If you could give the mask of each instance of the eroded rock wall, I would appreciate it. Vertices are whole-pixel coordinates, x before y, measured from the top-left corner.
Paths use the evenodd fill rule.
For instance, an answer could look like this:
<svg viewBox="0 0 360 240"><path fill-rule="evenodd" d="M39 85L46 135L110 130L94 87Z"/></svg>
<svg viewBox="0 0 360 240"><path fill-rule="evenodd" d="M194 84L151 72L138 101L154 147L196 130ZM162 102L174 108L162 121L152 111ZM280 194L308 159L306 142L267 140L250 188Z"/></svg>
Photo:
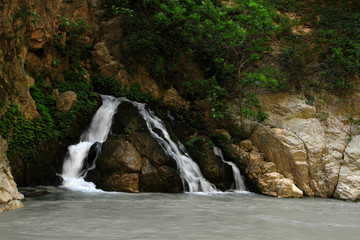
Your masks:
<svg viewBox="0 0 360 240"><path fill-rule="evenodd" d="M350 117L359 117L359 107L354 107L355 102L359 100L355 96L343 102L337 102L333 104L317 103L313 106L308 103L303 95L292 95L288 93L277 93L275 94L264 94L259 97L265 112L269 114L269 119L263 124L249 122L247 130L253 143L264 153L264 157L269 161L276 163L278 172L293 180L305 195L323 197L335 197L343 199L356 199L356 192L359 190L355 176L358 157L353 151L359 150L360 145L356 144L357 136L348 143L352 135L349 121Z"/></svg>
<svg viewBox="0 0 360 240"><path fill-rule="evenodd" d="M0 137L0 212L15 209L23 206L22 201L24 197L17 189L17 187L12 176L8 160L6 155L7 147L8 147L7 142Z"/></svg>

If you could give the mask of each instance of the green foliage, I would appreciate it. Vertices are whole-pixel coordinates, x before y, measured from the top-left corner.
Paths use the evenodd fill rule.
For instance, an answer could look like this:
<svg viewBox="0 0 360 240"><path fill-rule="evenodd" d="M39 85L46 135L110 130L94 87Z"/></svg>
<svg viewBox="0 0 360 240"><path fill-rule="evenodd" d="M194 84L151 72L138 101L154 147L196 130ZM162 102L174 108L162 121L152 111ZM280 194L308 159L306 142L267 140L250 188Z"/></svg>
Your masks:
<svg viewBox="0 0 360 240"><path fill-rule="evenodd" d="M204 137L202 136L198 136L194 137L189 140L184 144L189 147L193 147L194 146L196 142L201 141L203 142L206 141Z"/></svg>
<svg viewBox="0 0 360 240"><path fill-rule="evenodd" d="M360 73L360 12L354 12L352 8L337 8L330 4L326 6L318 6L316 13L322 13L321 17L319 21L313 21L313 24L318 28L317 35L317 40L320 45L326 45L324 53L327 56L320 66L324 69L323 77L323 81L327 83L329 88L336 91L346 89L350 89L355 88L354 84L351 80L352 75Z"/></svg>
<svg viewBox="0 0 360 240"><path fill-rule="evenodd" d="M280 37L286 36L290 46L282 52L281 61L284 67L284 71L291 83L299 83L299 79L305 79L308 70L314 73L319 73L319 82L314 84L312 79L309 81L312 86L339 94L350 93L358 87L355 83L356 76L358 76L360 71L360 6L358 1L300 1L292 0L286 1L274 0L266 1L266 5L286 13L292 12L301 18L301 24L310 27L312 31L308 36L300 36L291 33L291 27L295 20L286 20L285 14L279 15L280 27L283 31L278 33ZM315 61L312 65L306 65L309 61L305 58L309 53L306 49L318 55L313 57ZM311 43L308 46L303 44L305 42Z"/></svg>
<svg viewBox="0 0 360 240"><path fill-rule="evenodd" d="M25 119L15 104L10 104L6 112L0 120L0 135L9 141L9 147L8 154L11 155L15 153L19 155L25 161L33 155L44 141L56 138L65 138L69 133L70 126L80 117L84 116L88 117L93 111L97 104L97 94L93 93L91 85L79 81L73 82L64 82L58 85L60 92L72 90L76 93L78 101L76 107L72 110L66 113L61 113L56 110L56 99L50 93L51 89L43 85L43 76L37 76L35 85L31 87L30 92L36 103L36 107L41 116L30 120Z"/></svg>
<svg viewBox="0 0 360 240"><path fill-rule="evenodd" d="M120 82L116 81L114 78L97 74L93 74L91 79L94 87L95 91L101 93L101 94L112 95L118 97L125 97L131 100L148 103L157 102L158 100L148 93L144 93L141 89L139 84L136 84L132 85L128 90L127 86L122 86Z"/></svg>
<svg viewBox="0 0 360 240"><path fill-rule="evenodd" d="M125 135L125 137L128 138L131 133L135 131L135 128L131 127L127 127L124 129Z"/></svg>
<svg viewBox="0 0 360 240"><path fill-rule="evenodd" d="M125 60L132 66L139 64L147 67L151 74L160 84L173 85L184 90L182 94L191 100L205 99L211 103L213 116L217 120L223 119L229 113L229 109L223 100L240 87L244 89L254 85L248 81L254 79L244 75L248 66L252 63L259 60L264 52L269 51L269 36L275 29L271 14L262 5L260 0L237 0L232 4L227 5L217 0L194 0L178 1L174 0L116 1L107 1L104 6L108 15L122 15L123 29L123 38L119 40L126 46L122 54ZM181 67L181 63L186 57L200 64L204 75L204 79L194 79L189 77ZM114 92L125 94L120 91L121 87L116 87ZM261 80L271 80L268 78L260 79ZM265 86L270 84L261 84Z"/></svg>
<svg viewBox="0 0 360 240"><path fill-rule="evenodd" d="M226 146L226 145L229 141L227 136L226 135L221 133L216 133L218 134L212 134L212 139L214 139L215 145L218 146L222 147Z"/></svg>
<svg viewBox="0 0 360 240"><path fill-rule="evenodd" d="M12 19L9 21L13 23L19 18L25 21L27 21L32 24L35 28L38 22L39 23L41 19L41 17L38 13L34 11L30 11L29 8L24 8L23 10L19 12L14 15L11 15ZM19 28L15 29L18 30L19 30Z"/></svg>
<svg viewBox="0 0 360 240"><path fill-rule="evenodd" d="M88 24L84 20L79 18L74 22L65 17L61 16L62 15L57 15L58 21L58 29L59 33L54 35L55 46L57 46L61 52L64 57L69 56L70 58L71 64L78 63L79 58L86 53L89 53L92 47L89 43L84 45L80 40L86 32L94 27Z"/></svg>
<svg viewBox="0 0 360 240"><path fill-rule="evenodd" d="M49 119L37 117L30 121L25 119L15 104L10 104L9 108L5 114L0 120L0 135L9 140L10 140L9 145L8 154L11 155L17 153L25 159L32 154L37 147L41 144L43 140L47 139L51 139L57 135L47 121Z"/></svg>

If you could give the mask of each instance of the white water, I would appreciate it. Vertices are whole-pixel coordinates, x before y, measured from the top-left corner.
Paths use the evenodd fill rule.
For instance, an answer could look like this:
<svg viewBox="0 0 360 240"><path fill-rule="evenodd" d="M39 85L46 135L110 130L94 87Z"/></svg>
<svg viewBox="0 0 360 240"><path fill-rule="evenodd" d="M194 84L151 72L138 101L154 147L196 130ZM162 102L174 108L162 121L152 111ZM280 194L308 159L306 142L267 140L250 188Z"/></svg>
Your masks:
<svg viewBox="0 0 360 240"><path fill-rule="evenodd" d="M93 183L86 182L81 175L84 160L87 156L92 145L97 142L101 143L105 142L108 136L112 123L113 116L116 112L118 106L121 102L121 100L111 96L101 95L103 104L98 110L93 118L89 127L82 135L78 144L69 146L68 149L68 155L64 161L63 168L62 179L63 177L63 187L68 188L73 190L88 191L98 191Z"/></svg>
<svg viewBox="0 0 360 240"><path fill-rule="evenodd" d="M112 119L120 102L126 101L138 108L140 114L144 119L151 134L159 143L166 153L175 159L184 185L185 190L187 186L189 192L217 192L216 187L205 179L202 175L198 165L194 162L186 151L183 145L179 142L179 146L171 140L170 136L161 120L151 111L145 109L145 104L134 102L124 98L116 98L109 96L102 96L103 104L96 113L92 120L90 127L82 135L78 144L69 146L68 151L68 156L65 160L63 166L63 187L74 190L91 192L98 191L93 183L86 182L81 173L84 164L84 160L87 156L92 145L97 142L103 143L107 139L112 123Z"/></svg>
<svg viewBox="0 0 360 240"><path fill-rule="evenodd" d="M174 158L176 162L184 185L184 190L188 185L188 192L213 192L217 191L215 186L206 180L202 175L200 170L198 166L191 158L185 150L185 148L179 143L182 149L180 149L176 143L172 141L169 134L166 129L164 123L150 110L145 110L145 104L134 102L125 99L123 100L129 102L138 108L139 112L143 117L152 136L157 139L157 140L165 152L169 155ZM184 180L187 185L185 186Z"/></svg>
<svg viewBox="0 0 360 240"><path fill-rule="evenodd" d="M235 190L241 191L245 191L246 190L243 178L240 173L239 169L238 168L234 163L229 161L225 161L223 154L220 148L216 147L214 147L213 150L215 154L216 155L220 157L224 163L226 163L232 167L234 179L235 181Z"/></svg>

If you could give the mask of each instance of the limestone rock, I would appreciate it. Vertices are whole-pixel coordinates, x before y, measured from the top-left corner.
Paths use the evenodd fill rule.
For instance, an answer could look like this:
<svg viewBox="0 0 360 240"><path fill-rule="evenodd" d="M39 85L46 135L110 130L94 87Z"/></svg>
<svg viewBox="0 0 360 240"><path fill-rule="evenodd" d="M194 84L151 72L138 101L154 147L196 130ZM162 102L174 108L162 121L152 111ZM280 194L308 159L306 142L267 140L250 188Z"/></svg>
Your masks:
<svg viewBox="0 0 360 240"><path fill-rule="evenodd" d="M49 34L43 29L39 28L34 30L33 30L30 35L30 37L28 40L28 44L30 49L36 50L42 48L45 44L47 41L49 36L46 36Z"/></svg>
<svg viewBox="0 0 360 240"><path fill-rule="evenodd" d="M76 106L77 100L77 94L72 91L68 91L63 93L57 98L56 103L56 109L62 112L67 112L69 111Z"/></svg>
<svg viewBox="0 0 360 240"><path fill-rule="evenodd" d="M188 110L189 106L185 99L182 98L179 94L176 89L172 87L173 88L171 88L165 92L164 98L164 103L168 106L174 109L179 112L181 111Z"/></svg>
<svg viewBox="0 0 360 240"><path fill-rule="evenodd" d="M56 100L60 95L60 94L58 89L53 89L51 93L51 94Z"/></svg>
<svg viewBox="0 0 360 240"><path fill-rule="evenodd" d="M22 194L18 192L16 184L13 179L10 169L9 163L6 154L7 146L7 142L0 137L0 212L17 208L24 206L21 202L24 198Z"/></svg>
<svg viewBox="0 0 360 240"><path fill-rule="evenodd" d="M251 141L247 139L248 140L244 140L240 142L240 146L242 147L247 151L251 151L252 149L252 143Z"/></svg>
<svg viewBox="0 0 360 240"><path fill-rule="evenodd" d="M339 181L335 192L334 197L345 200L349 199L353 201L360 201L360 163L359 165L360 159L360 135L356 135L358 136L353 137L346 147L345 152L344 159L340 171L339 177Z"/></svg>
<svg viewBox="0 0 360 240"><path fill-rule="evenodd" d="M350 128L345 123L341 114L346 113L335 109L325 108L323 104L308 105L303 95L292 95L288 93L277 93L275 94L264 94L259 97L263 110L269 114L269 118L265 123L268 127L264 126L260 127L256 124L248 124L247 129L248 133L253 134L251 138L254 144L265 154L265 158L276 163L278 171L293 180L296 184L305 194L310 196L331 197L334 193L335 188L338 181L339 171ZM349 107L343 107L348 111L354 112L352 106L353 100L348 103Z"/></svg>
<svg viewBox="0 0 360 240"><path fill-rule="evenodd" d="M253 143L257 145L259 149L267 160L275 163L279 173L292 180L308 195L313 195L309 185L309 180L307 158L307 152L303 142L293 133L285 129L271 128L260 124L250 138Z"/></svg>
<svg viewBox="0 0 360 240"><path fill-rule="evenodd" d="M260 193L276 197L294 197L298 198L303 196L303 192L294 184L293 180L286 177L282 174L275 171L277 167L274 162L266 162L264 158L263 154L259 153L256 149L252 149L251 152L246 151L244 148L234 144L228 144L226 148L226 153L236 164L240 170L247 179L247 183L251 188Z"/></svg>

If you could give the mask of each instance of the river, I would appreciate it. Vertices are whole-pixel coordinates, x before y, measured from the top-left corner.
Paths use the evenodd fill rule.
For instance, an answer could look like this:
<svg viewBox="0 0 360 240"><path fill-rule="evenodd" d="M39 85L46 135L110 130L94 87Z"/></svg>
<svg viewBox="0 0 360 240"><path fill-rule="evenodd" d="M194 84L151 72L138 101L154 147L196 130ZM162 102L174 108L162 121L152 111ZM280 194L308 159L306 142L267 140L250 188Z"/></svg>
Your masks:
<svg viewBox="0 0 360 240"><path fill-rule="evenodd" d="M35 190L47 191L46 195L27 197L23 208L6 212L0 214L0 240L47 240L74 239L78 240L87 239L181 239L239 239L243 240L258 239L274 239L278 240L301 239L342 239L346 240L359 239L360 233L360 209L358 203L327 199L312 198L294 199L280 199L263 196L247 192L231 193L191 193L179 194L141 193L137 194L96 192L88 193L52 187L42 187ZM36 189L26 188L20 190L27 195Z"/></svg>

